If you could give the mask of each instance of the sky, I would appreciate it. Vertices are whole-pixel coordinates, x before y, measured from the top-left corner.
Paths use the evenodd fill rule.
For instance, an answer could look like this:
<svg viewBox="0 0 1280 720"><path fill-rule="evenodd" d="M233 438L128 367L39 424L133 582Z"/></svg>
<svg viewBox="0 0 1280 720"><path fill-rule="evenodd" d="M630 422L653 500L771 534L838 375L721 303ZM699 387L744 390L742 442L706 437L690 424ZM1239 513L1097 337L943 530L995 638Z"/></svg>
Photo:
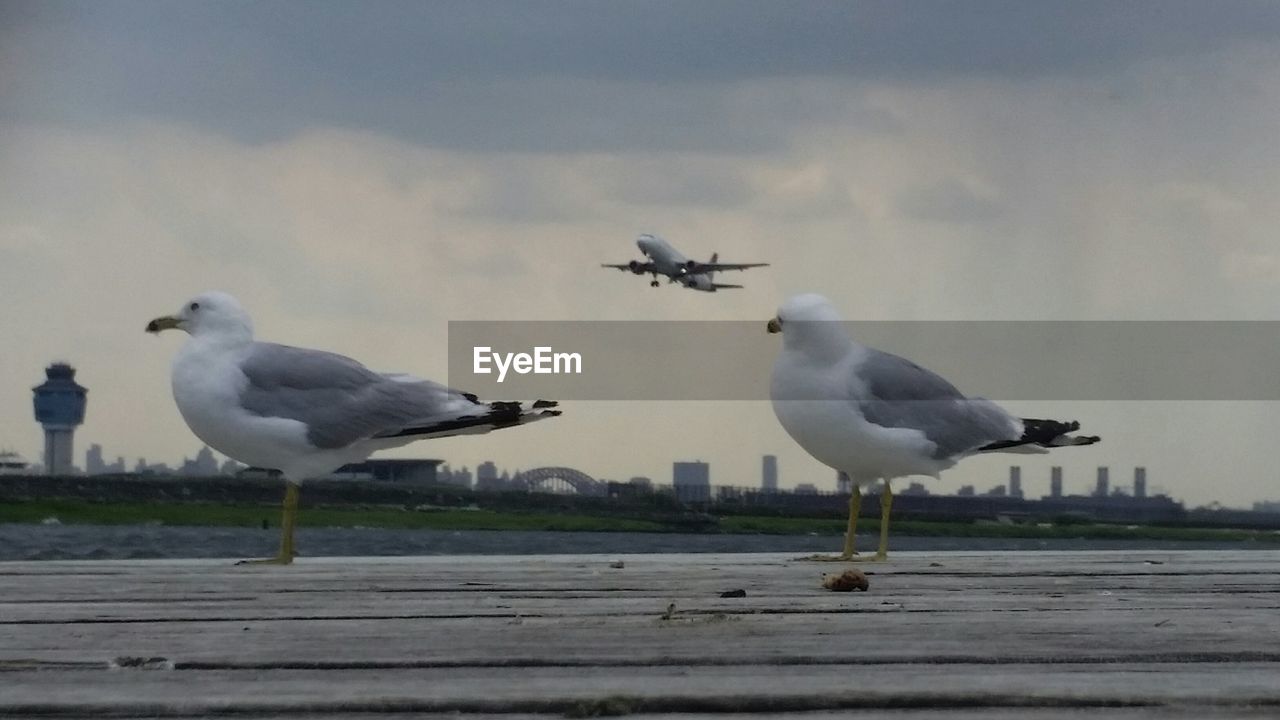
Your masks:
<svg viewBox="0 0 1280 720"><path fill-rule="evenodd" d="M673 2L80 2L7 0L0 7L0 446L38 460L42 436L31 416L30 390L52 359L71 361L90 392L87 421L77 434L77 463L91 441L116 454L172 463L200 448L171 401L167 368L182 338L144 335L144 323L208 288L234 293L254 316L259 338L346 353L375 368L444 379L448 320L767 320L787 295L821 291L851 320L1280 320L1280 6L1272 2ZM1064 466L1068 490L1087 491L1097 465L1110 465L1114 485L1146 465L1151 484L1195 505L1280 498L1271 450L1280 412L1275 402L1097 402L1008 402L1023 415L1076 417L1104 443L1042 457L975 457L927 484L940 492L999 483L1017 461L1029 495L1047 492L1050 465ZM767 402L631 402L567 403L563 417L522 429L411 445L393 456L444 458L457 467L492 459L505 468L570 465L597 477L669 479L672 459L709 460L713 484L758 484L762 453L778 454L781 483L834 486L834 476L786 437ZM657 232L692 257L773 264L740 276L745 290L708 294L648 286L646 279L597 268L636 257L634 237Z"/></svg>

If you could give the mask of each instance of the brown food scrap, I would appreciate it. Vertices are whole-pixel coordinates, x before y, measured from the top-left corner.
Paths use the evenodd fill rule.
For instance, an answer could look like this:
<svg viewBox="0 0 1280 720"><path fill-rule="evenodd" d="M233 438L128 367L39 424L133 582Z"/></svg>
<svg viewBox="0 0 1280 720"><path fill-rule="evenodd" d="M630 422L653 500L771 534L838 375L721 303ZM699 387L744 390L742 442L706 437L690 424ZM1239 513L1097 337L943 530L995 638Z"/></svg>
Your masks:
<svg viewBox="0 0 1280 720"><path fill-rule="evenodd" d="M851 569L839 574L824 574L822 578L822 584L824 588L837 592L849 592L855 589L866 592L869 588L869 580L865 573L856 569Z"/></svg>

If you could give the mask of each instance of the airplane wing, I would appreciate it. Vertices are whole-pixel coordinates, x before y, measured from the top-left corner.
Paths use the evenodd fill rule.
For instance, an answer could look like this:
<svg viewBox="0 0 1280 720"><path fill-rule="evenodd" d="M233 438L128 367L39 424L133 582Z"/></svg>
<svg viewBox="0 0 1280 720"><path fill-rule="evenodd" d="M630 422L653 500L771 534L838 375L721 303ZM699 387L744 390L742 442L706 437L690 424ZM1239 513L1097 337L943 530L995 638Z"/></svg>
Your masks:
<svg viewBox="0 0 1280 720"><path fill-rule="evenodd" d="M720 263L716 262L708 263L699 263L695 262L689 270L690 273L698 274L708 272L731 271L736 271L768 266L768 263Z"/></svg>
<svg viewBox="0 0 1280 720"><path fill-rule="evenodd" d="M636 274L640 274L653 273L655 269L652 262L641 263L637 261L631 261L630 263L620 264L602 264L601 267L605 268L609 268L632 272Z"/></svg>
<svg viewBox="0 0 1280 720"><path fill-rule="evenodd" d="M744 287L743 285L733 284L727 284L713 283L712 287L717 290L722 289L740 289Z"/></svg>

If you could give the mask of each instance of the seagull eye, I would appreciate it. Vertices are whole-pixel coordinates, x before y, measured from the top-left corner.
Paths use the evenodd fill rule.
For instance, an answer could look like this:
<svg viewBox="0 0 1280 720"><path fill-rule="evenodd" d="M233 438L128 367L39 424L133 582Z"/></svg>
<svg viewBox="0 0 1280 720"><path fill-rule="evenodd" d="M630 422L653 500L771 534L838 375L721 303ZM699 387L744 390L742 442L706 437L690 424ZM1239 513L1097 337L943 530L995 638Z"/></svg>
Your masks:
<svg viewBox="0 0 1280 720"><path fill-rule="evenodd" d="M189 305L189 309L192 311L196 311L200 308L200 304L197 302L193 302Z"/></svg>

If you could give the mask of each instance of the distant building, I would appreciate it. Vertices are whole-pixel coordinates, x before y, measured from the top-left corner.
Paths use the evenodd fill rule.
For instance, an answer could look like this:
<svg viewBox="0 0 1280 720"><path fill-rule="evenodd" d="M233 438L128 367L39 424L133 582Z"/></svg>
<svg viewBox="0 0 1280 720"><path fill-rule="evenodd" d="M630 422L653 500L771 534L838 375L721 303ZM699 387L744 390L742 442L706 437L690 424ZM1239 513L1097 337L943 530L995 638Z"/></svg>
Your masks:
<svg viewBox="0 0 1280 720"><path fill-rule="evenodd" d="M87 399L87 389L75 382L75 369L67 363L52 363L45 369L46 381L33 389L33 402L35 418L43 427L45 436L45 449L44 466L48 475L66 475L74 472L73 457L73 437L75 428L83 423Z"/></svg>
<svg viewBox="0 0 1280 720"><path fill-rule="evenodd" d="M35 472L31 467L23 458L13 451L0 451L0 475L22 475Z"/></svg>
<svg viewBox="0 0 1280 720"><path fill-rule="evenodd" d="M642 476L635 476L629 479L629 484L640 490L647 491L651 491L653 487L653 483L650 478Z"/></svg>
<svg viewBox="0 0 1280 720"><path fill-rule="evenodd" d="M90 448L86 451L85 466L85 473L89 475L97 475L105 473L106 464L103 459L103 450L101 444L90 444Z"/></svg>
<svg viewBox="0 0 1280 720"><path fill-rule="evenodd" d="M773 455L764 455L762 458L762 478L761 487L763 492L770 493L776 492L778 488L778 479L777 458Z"/></svg>
<svg viewBox="0 0 1280 720"><path fill-rule="evenodd" d="M1011 466L1009 474L1008 495L1015 498L1024 498L1022 486L1021 471L1021 466Z"/></svg>
<svg viewBox="0 0 1280 720"><path fill-rule="evenodd" d="M975 495L975 490L973 485L964 485L959 488L956 494L958 496L967 497L971 497Z"/></svg>
<svg viewBox="0 0 1280 720"><path fill-rule="evenodd" d="M1001 484L993 487L984 494L985 496L992 497L1005 497L1009 495L1008 491L1005 485Z"/></svg>
<svg viewBox="0 0 1280 720"><path fill-rule="evenodd" d="M184 459L179 471L183 476L198 477L211 477L219 474L219 465L211 450L207 446L203 446L194 459Z"/></svg>
<svg viewBox="0 0 1280 720"><path fill-rule="evenodd" d="M905 496L926 497L930 495L930 492L924 484L919 482L911 482L905 490L899 491L895 494Z"/></svg>
<svg viewBox="0 0 1280 720"><path fill-rule="evenodd" d="M1133 497L1138 498L1143 498L1147 497L1147 492L1146 467L1135 467L1134 472Z"/></svg>
<svg viewBox="0 0 1280 720"><path fill-rule="evenodd" d="M460 487L470 488L472 484L472 473L464 466L458 469L452 469L448 464L440 466L437 470L437 483L453 485Z"/></svg>
<svg viewBox="0 0 1280 720"><path fill-rule="evenodd" d="M683 462L673 462L673 486L676 496L682 500L710 500L709 464L701 461Z"/></svg>
<svg viewBox="0 0 1280 720"><path fill-rule="evenodd" d="M850 478L844 471L837 471L836 476L836 494L851 494L853 486Z"/></svg>
<svg viewBox="0 0 1280 720"><path fill-rule="evenodd" d="M1109 468L1106 466L1100 466L1097 470L1097 476L1096 485L1094 493L1094 497L1106 498L1109 494Z"/></svg>
<svg viewBox="0 0 1280 720"><path fill-rule="evenodd" d="M1050 490L1050 498L1061 498L1063 494L1063 474L1062 467L1058 466L1051 467Z"/></svg>
<svg viewBox="0 0 1280 720"><path fill-rule="evenodd" d="M492 461L486 460L478 465L476 469L475 480L475 489L485 491L491 491L503 489L496 464Z"/></svg>
<svg viewBox="0 0 1280 720"><path fill-rule="evenodd" d="M108 464L103 458L103 449L101 445L94 443L86 452L85 471L87 475L122 474L128 472L123 456L118 456L114 462Z"/></svg>
<svg viewBox="0 0 1280 720"><path fill-rule="evenodd" d="M800 495L818 495L818 488L812 483L800 483L795 488L794 493Z"/></svg>

